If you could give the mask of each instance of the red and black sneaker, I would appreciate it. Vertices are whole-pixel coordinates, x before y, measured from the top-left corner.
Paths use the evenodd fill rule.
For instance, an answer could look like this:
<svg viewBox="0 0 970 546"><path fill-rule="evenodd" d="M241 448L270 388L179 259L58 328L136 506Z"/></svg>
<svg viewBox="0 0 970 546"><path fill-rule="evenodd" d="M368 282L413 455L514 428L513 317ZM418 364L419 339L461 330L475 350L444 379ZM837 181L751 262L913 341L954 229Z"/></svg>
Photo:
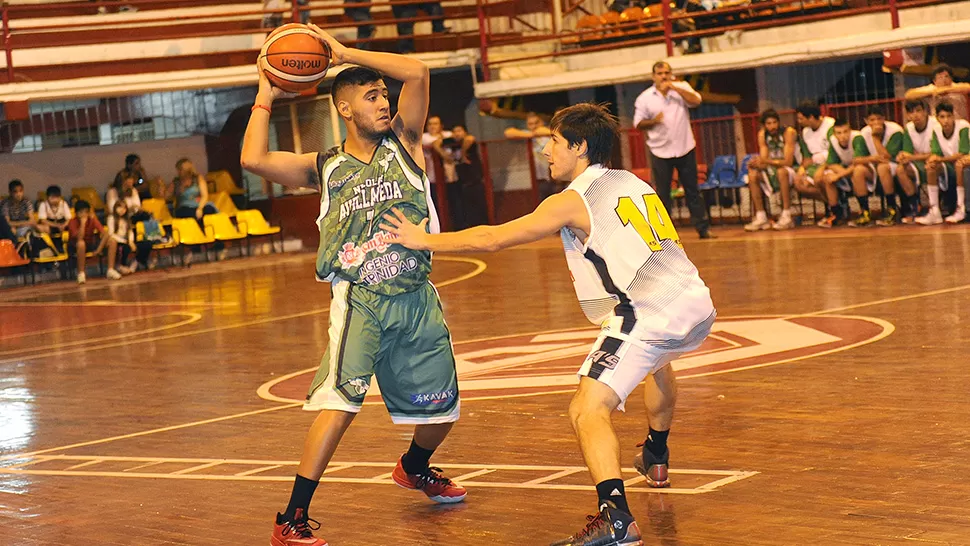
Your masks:
<svg viewBox="0 0 970 546"><path fill-rule="evenodd" d="M327 546L327 541L321 538L315 538L312 531L320 529L320 523L315 520L307 518L303 509L296 509L294 517L290 520L281 514L277 515L270 546Z"/></svg>
<svg viewBox="0 0 970 546"><path fill-rule="evenodd" d="M599 514L587 516L587 524L584 529L571 537L554 543L550 546L643 546L641 534L635 521L631 515L618 509L611 503L604 503Z"/></svg>
<svg viewBox="0 0 970 546"><path fill-rule="evenodd" d="M407 474L403 467L400 458L392 474L392 479L398 486L408 489L418 489L422 491L433 501L447 504L460 502L466 497L467 490L441 474L442 470L436 467L429 467L417 474Z"/></svg>
<svg viewBox="0 0 970 546"><path fill-rule="evenodd" d="M666 449L662 457L657 457L653 453L646 449L642 449L640 453L636 454L634 460L634 466L636 470L646 478L647 485L652 488L668 488L671 484L668 473L669 455L669 449ZM640 442L636 447L643 447L644 443Z"/></svg>

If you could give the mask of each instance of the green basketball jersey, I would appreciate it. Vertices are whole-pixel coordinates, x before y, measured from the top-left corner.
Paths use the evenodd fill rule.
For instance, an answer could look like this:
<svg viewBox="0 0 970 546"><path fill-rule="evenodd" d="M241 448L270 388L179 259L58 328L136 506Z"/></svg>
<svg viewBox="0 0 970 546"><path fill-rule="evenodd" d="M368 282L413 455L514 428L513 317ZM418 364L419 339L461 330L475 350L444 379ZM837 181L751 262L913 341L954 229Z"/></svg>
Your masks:
<svg viewBox="0 0 970 546"><path fill-rule="evenodd" d="M784 159L785 153L785 133L788 127L781 125L777 133L773 135L767 131L764 130L766 146L767 144L769 158L773 160Z"/></svg>
<svg viewBox="0 0 970 546"><path fill-rule="evenodd" d="M329 282L341 278L383 295L395 295L413 291L426 283L431 270L431 252L411 250L392 242L390 235L379 228L384 214L397 207L415 225L430 217L429 226L432 232L438 232L438 222L430 196L428 179L393 132L388 132L378 146L370 163L364 163L338 147L318 155L317 165L321 184L321 209L317 221L321 236L316 265L317 279Z"/></svg>

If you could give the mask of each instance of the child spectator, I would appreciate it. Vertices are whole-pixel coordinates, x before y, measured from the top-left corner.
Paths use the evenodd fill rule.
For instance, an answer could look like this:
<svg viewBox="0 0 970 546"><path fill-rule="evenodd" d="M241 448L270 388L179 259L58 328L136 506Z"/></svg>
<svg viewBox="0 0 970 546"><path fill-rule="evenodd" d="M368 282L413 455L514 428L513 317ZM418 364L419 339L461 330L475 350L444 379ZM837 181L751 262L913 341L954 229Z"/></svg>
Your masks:
<svg viewBox="0 0 970 546"><path fill-rule="evenodd" d="M83 200L78 200L75 205L76 216L68 222L67 229L69 236L69 242L68 249L69 255L76 257L78 266L77 280L78 284L84 284L86 280L85 268L86 264L86 255L89 248L95 248L94 254L99 254L105 246L104 228L92 212L89 203Z"/></svg>
<svg viewBox="0 0 970 546"><path fill-rule="evenodd" d="M66 202L62 198L61 188L55 184L47 188L47 197L45 201L41 202L38 208L38 228L41 232L49 234L59 252L63 252L61 233L65 230L68 223L72 216L70 208Z"/></svg>
<svg viewBox="0 0 970 546"><path fill-rule="evenodd" d="M10 181L8 185L9 197L0 204L0 215L4 216L7 222L14 231L18 238L25 237L32 232L36 224L33 217L34 211L33 203L29 199L25 197L24 185L18 178Z"/></svg>
<svg viewBox="0 0 970 546"><path fill-rule="evenodd" d="M140 246L135 243L135 232L126 202L118 199L106 220L107 227L105 231L108 251L108 270L106 276L110 279L115 280L120 279L123 274L129 274L136 271L139 263L146 264L152 243L144 240ZM117 255L120 248L121 255L120 265L116 266ZM138 261L132 262L131 257L133 252L137 254Z"/></svg>

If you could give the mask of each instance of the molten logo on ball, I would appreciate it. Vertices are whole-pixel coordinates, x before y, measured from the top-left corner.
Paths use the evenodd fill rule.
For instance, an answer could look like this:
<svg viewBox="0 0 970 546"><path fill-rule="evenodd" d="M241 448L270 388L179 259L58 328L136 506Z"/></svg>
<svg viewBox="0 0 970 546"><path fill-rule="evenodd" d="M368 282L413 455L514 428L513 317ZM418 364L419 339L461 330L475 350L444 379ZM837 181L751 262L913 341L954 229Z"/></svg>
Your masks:
<svg viewBox="0 0 970 546"><path fill-rule="evenodd" d="M310 69L320 69L322 65L321 60L315 60L293 59L283 58L280 63L282 67L291 68L299 70Z"/></svg>

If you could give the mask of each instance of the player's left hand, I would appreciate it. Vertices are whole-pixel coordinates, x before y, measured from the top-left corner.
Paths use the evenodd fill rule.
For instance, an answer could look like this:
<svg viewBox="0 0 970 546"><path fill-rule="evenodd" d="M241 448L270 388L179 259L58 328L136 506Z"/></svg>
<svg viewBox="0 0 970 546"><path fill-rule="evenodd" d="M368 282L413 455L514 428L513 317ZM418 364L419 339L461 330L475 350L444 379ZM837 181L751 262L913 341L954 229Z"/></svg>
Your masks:
<svg viewBox="0 0 970 546"><path fill-rule="evenodd" d="M425 243L427 235L426 227L429 221L429 218L424 218L417 226L407 219L405 215L396 208L392 208L390 213L383 214L383 218L386 223L381 223L380 228L393 235L396 243L415 250L426 250L427 248Z"/></svg>
<svg viewBox="0 0 970 546"><path fill-rule="evenodd" d="M336 66L345 62L345 58L348 48L335 39L333 36L313 23L309 23L307 26L316 33L319 40L327 45L331 52L331 61L330 66Z"/></svg>

